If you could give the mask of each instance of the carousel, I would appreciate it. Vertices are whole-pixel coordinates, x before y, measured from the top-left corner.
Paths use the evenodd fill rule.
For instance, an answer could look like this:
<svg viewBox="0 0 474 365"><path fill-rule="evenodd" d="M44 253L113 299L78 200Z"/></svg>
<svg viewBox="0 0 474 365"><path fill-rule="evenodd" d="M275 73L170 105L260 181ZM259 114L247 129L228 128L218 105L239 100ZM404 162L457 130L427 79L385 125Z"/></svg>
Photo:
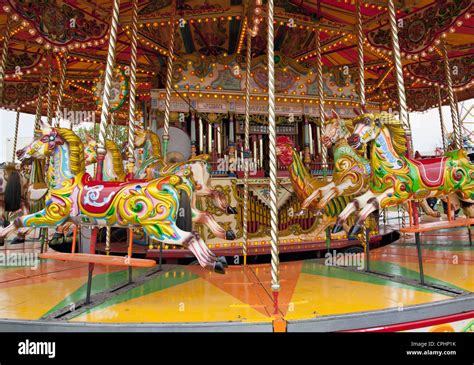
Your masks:
<svg viewBox="0 0 474 365"><path fill-rule="evenodd" d="M57 0L48 2L1 0L0 113L16 112L12 152L0 169L0 330L6 331L387 331L474 332L474 253L470 228L474 223L474 169L471 140L472 110L464 110L459 104L474 97L473 7L470 0L296 0L123 1ZM440 129L442 144L430 158L415 157L409 114L438 108L439 120L431 120L425 128ZM35 115L29 142L19 146L19 126L25 114ZM443 119L442 106L449 106L451 120Z"/></svg>

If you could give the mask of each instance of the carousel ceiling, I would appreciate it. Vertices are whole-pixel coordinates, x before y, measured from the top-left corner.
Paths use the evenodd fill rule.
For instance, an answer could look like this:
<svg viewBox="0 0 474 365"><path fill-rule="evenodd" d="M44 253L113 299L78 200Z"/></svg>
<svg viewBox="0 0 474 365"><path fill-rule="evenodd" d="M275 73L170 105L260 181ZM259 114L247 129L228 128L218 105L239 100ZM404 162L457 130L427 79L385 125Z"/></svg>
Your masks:
<svg viewBox="0 0 474 365"><path fill-rule="evenodd" d="M1 106L35 113L40 80L47 80L49 64L53 67L52 93L54 97L59 81L61 59L67 55L67 74L64 96L65 106L72 110L95 106L94 87L105 67L112 0L0 0L0 32L3 40L8 28L11 36L8 46L5 84ZM164 83L172 16L176 24L174 85L179 92L195 91L201 93L221 91L237 94L243 90L242 75L228 71L232 67L245 68L247 15L251 14L253 1L239 0L153 0L139 2L138 96L141 100L150 98L150 90L164 88ZM293 97L314 95L310 85L314 80L312 73L314 69L316 32L320 28L326 93L338 100L342 98L357 102L355 87L357 80L357 40L355 32L355 0L275 0L275 44L277 71L277 92ZM436 104L437 84L445 85L440 41L444 40L453 69L453 82L459 100L472 98L474 82L474 11L471 0L397 0L399 34L409 106L412 110L424 110ZM386 2L382 0L366 0L362 8L365 37L365 82L368 100L386 107L396 105L396 94ZM120 20L115 65L125 71L130 61L131 0L122 0L120 7ZM264 12L258 33L252 40L252 75L255 90L265 93L265 71L266 29Z"/></svg>

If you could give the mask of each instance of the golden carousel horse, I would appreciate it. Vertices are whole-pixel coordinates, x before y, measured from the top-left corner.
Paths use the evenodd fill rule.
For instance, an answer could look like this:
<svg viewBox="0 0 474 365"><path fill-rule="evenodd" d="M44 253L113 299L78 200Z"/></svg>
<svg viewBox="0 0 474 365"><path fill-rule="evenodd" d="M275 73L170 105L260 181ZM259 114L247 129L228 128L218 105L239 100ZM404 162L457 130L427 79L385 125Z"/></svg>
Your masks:
<svg viewBox="0 0 474 365"><path fill-rule="evenodd" d="M327 183L313 176L304 165L298 153L293 146L293 140L287 136L277 136L277 157L281 165L287 167L294 192L300 201L305 201L315 191L325 186ZM341 196L331 200L321 208L316 200L311 201L307 206L318 212L322 212L322 219L315 231L311 232L311 236L319 236L328 227L336 222L336 218L349 201L348 197Z"/></svg>
<svg viewBox="0 0 474 365"><path fill-rule="evenodd" d="M369 160L363 156L363 151L359 151L351 147L347 141L354 129L352 120L345 119L341 119L333 109L330 116L325 114L326 121L322 127L322 142L327 149L333 148L334 169L333 170L332 181L314 191L302 204L302 208L306 208L315 201L316 208L323 208L332 199L340 196L357 197L365 193L369 190L369 185L370 177L372 172ZM433 210L425 199L421 199L419 202L422 209L427 215L434 217L439 217L440 213ZM361 201L358 209L364 208L365 204Z"/></svg>
<svg viewBox="0 0 474 365"><path fill-rule="evenodd" d="M370 213L378 209L427 198L449 196L453 199L460 199L464 204L464 211L467 217L474 217L474 166L468 158L464 149L446 152L444 156L437 158L421 160L411 159L404 156L406 152L406 135L402 123L389 113L362 113L353 120L354 132L347 140L354 149L366 144L370 147L370 160L372 173L370 177L370 188L367 192L353 200L342 212L333 231L338 231L347 218L363 204L364 208L357 214L355 223L350 232L355 234L360 231L364 221Z"/></svg>

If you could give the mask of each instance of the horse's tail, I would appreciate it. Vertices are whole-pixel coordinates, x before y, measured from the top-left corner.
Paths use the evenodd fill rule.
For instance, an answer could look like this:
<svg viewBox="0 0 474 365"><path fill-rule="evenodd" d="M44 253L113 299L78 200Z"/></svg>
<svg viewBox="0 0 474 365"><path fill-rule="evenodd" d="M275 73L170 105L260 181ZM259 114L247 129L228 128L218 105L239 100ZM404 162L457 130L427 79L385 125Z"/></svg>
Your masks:
<svg viewBox="0 0 474 365"><path fill-rule="evenodd" d="M186 191L181 189L179 192L180 197L179 202L179 206L177 214L177 218L176 223L177 227L184 231L188 232L192 232L192 214L190 202L190 199Z"/></svg>
<svg viewBox="0 0 474 365"><path fill-rule="evenodd" d="M11 171L8 178L5 190L5 211L14 212L20 209L21 205L21 194L22 190L20 173L17 171Z"/></svg>

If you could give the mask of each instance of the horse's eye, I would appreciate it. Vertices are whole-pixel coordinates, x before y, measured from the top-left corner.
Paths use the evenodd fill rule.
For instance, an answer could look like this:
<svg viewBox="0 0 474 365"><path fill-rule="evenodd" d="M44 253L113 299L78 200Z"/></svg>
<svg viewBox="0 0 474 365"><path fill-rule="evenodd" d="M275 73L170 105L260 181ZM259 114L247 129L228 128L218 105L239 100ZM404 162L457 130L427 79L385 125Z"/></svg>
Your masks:
<svg viewBox="0 0 474 365"><path fill-rule="evenodd" d="M55 136L51 135L49 138L50 141L54 141L55 140Z"/></svg>

